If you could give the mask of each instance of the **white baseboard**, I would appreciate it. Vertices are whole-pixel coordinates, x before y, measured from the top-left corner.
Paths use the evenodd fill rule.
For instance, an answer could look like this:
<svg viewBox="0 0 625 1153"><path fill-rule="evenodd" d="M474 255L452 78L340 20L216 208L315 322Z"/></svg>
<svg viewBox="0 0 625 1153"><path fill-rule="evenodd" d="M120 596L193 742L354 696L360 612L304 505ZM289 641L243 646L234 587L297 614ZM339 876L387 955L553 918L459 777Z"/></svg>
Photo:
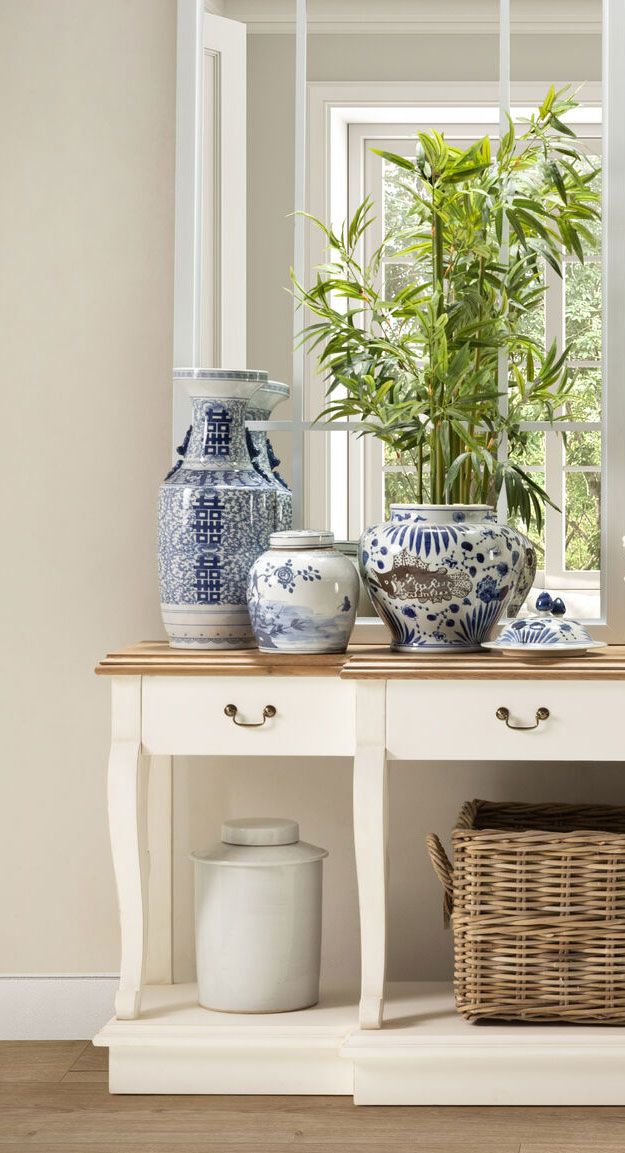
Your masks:
<svg viewBox="0 0 625 1153"><path fill-rule="evenodd" d="M61 1040L90 1039L114 1014L114 997L120 977L112 974L71 975L0 975L0 1040Z"/></svg>

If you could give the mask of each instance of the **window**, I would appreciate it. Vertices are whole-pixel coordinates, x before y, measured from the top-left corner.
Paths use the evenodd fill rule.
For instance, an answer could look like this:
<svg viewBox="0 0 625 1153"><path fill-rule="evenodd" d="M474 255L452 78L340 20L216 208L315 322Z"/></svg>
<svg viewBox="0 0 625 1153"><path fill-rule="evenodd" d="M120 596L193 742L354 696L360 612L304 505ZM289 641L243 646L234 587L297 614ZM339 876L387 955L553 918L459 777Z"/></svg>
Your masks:
<svg viewBox="0 0 625 1153"><path fill-rule="evenodd" d="M594 244L585 250L583 264L575 257L566 257L563 278L547 267L545 295L528 321L528 332L544 345L570 346L569 368L573 384L563 421L554 426L529 421L522 426L522 444L515 445L515 455L544 486L557 508L547 507L542 533L531 532L539 557L537 584L566 597L570 610L589 619L600 617L601 492L602 334L600 227ZM376 147L407 156L414 155L416 131L434 127L442 130L449 141L463 148L488 133L496 147L495 109L441 108L425 110L414 124L351 124L349 130L348 206L350 216L364 197L370 194L377 208L375 223L365 236L364 260L380 245L387 230L399 225L410 203L402 172L374 153ZM412 499L407 468L380 445L365 445L350 433L334 434L332 497L333 527L339 536L357 537L366 526L389 515L389 504ZM591 164L601 156L600 115L598 108L580 107L572 123ZM380 273L389 292L395 292L411 280L410 262L389 250ZM518 118L529 110L517 107L512 113Z"/></svg>
<svg viewBox="0 0 625 1153"><path fill-rule="evenodd" d="M570 344L569 367L574 382L566 410L556 428L530 421L523 426L522 460L541 479L560 511L548 509L541 539L538 585L564 594L570 613L596 623L595 635L613 641L625 641L625 608L622 602L623 557L621 548L623 499L612 482L608 497L606 483L610 469L613 482L622 471L619 457L622 397L618 386L616 357L612 354L610 421L606 419L607 385L602 352L619 341L612 325L610 342L604 331L602 289L605 278L602 262L615 269L614 245L602 256L599 234L596 248L585 253L584 263L567 257L563 280L547 269L544 305L530 319L533 333L541 333L547 343ZM412 155L418 128L438 127L452 140L467 143L487 133L497 138L497 85L469 84L378 86L379 102L369 85L312 86L310 156L325 155L325 168L311 173L310 212L338 226L369 193L378 205L378 227L366 241L371 249L383 238L384 221L401 211L401 191L395 170L372 152L373 146ZM364 526L383 518L391 500L409 499L402 469L372 437L356 437L344 424L307 437L307 520L332 527L337 539L357 539ZM587 84L573 126L590 159L602 157L601 85ZM546 90L547 84L517 84L512 94L515 114L535 106ZM311 422L323 407L324 389L310 361L308 366L307 417ZM387 283L398 284L408 271L396 253L389 252L383 268ZM324 259L322 246L311 237L309 244L309 269ZM612 445L608 470L607 443ZM609 609L611 624L605 627ZM611 295L613 310L617 293Z"/></svg>

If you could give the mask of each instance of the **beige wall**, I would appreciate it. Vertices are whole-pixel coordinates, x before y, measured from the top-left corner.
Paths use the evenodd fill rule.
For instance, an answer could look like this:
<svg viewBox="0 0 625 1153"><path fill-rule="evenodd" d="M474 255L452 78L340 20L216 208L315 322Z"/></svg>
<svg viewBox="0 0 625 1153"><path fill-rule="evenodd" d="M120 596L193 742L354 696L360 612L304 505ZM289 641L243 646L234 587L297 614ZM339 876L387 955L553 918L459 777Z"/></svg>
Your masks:
<svg viewBox="0 0 625 1153"><path fill-rule="evenodd" d="M0 807L0 965L4 972L104 972L118 969L116 910L105 820L105 781L108 734L108 684L92 676L93 663L104 651L139 637L160 635L155 563L155 492L170 455L175 97L175 0L4 0L0 6L1 232L3 493L2 628L2 803Z"/></svg>
<svg viewBox="0 0 625 1153"><path fill-rule="evenodd" d="M156 589L154 500L169 454L173 239L175 0L5 0L0 7L0 137L4 145L1 194L3 335L2 358L5 500L2 799L0 836L1 966L4 972L107 972L118 966L116 909L105 822L105 772L108 738L108 686L90 672L102 652L137 638L161 635ZM346 761L220 763L182 760L177 764L175 817L176 973L181 978L193 971L190 850L215 838L223 816L273 811L300 818L303 837L327 846L324 970L347 982L358 967L357 918L352 836L350 764ZM441 926L439 892L424 858L423 835L430 827L446 833L462 800L474 795L511 798L618 796L620 770L531 766L396 766L392 772L392 883L391 974L434 976L449 968L449 938ZM290 379L290 302L284 291L291 257L292 153L292 37L254 36L249 43L249 362ZM492 39L459 40L318 36L311 43L311 79L494 77L495 49ZM531 79L551 75L557 42L523 45L515 43L515 68ZM577 37L578 74L597 75L596 45Z"/></svg>

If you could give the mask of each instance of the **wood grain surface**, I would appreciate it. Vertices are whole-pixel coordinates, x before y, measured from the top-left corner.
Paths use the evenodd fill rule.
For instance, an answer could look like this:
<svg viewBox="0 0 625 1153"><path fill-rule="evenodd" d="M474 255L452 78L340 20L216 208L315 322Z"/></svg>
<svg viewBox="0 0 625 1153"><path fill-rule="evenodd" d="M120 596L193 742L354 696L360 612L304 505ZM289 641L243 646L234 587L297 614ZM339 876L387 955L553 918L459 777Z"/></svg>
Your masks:
<svg viewBox="0 0 625 1153"><path fill-rule="evenodd" d="M625 680L625 646L612 645L577 656L541 655L522 659L493 651L443 653L435 652L394 653L386 646L351 646L344 654L266 654L253 649L234 652L213 652L171 649L166 641L137 643L109 654L98 663L95 670L98 675L190 676L324 676L354 679L451 680L457 679L558 680Z"/></svg>
<svg viewBox="0 0 625 1153"><path fill-rule="evenodd" d="M612 1107L585 1108L475 1107L355 1107L348 1097L110 1096L105 1082L107 1050L96 1050L87 1042L0 1042L0 1065L4 1076L12 1067L16 1079L0 1083L0 1147L4 1153L62 1153L219 1153L274 1153L296 1147L308 1153L590 1153L621 1153L625 1148L625 1108ZM97 1081L75 1078L80 1072L101 1078Z"/></svg>

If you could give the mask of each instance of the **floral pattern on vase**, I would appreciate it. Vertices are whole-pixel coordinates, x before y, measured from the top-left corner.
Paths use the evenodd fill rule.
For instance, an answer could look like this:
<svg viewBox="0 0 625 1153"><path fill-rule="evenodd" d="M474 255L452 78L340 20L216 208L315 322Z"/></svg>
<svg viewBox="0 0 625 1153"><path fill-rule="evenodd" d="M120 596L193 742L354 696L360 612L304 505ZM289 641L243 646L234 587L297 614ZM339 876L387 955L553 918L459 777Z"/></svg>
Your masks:
<svg viewBox="0 0 625 1153"><path fill-rule="evenodd" d="M520 531L516 530L524 549L524 562L520 569L518 579L513 589L509 600L506 606L506 615L511 618L517 616L527 597L533 585L537 569L537 554L531 541Z"/></svg>
<svg viewBox="0 0 625 1153"><path fill-rule="evenodd" d="M192 430L181 449L183 454L160 487L158 520L160 593L163 620L172 647L226 649L255 647L245 596L249 571L256 558L266 549L276 520L276 488L253 468L248 452L245 433L248 398L268 379L260 372L189 369L176 371L174 377L187 380L193 406Z"/></svg>
<svg viewBox="0 0 625 1153"><path fill-rule="evenodd" d="M248 604L253 630L261 651L308 652L340 652L346 649L354 623L359 594L359 578L353 564L333 547L332 533L298 532L279 532L272 535L270 549L259 558L251 568L248 585Z"/></svg>
<svg viewBox="0 0 625 1153"><path fill-rule="evenodd" d="M362 536L360 546L360 565L375 609L392 631L392 649L409 651L416 648L446 651L457 649L476 649L486 640L504 612L527 563L525 539L511 527L498 524L493 510L486 506L460 506L392 505L390 522L368 529Z"/></svg>
<svg viewBox="0 0 625 1153"><path fill-rule="evenodd" d="M286 531L292 527L292 495L286 482L278 471L280 460L276 455L267 431L246 429L248 447L254 468L267 480L276 487L276 531ZM247 417L248 421L265 421L269 419L275 407L289 396L290 391L288 385L275 381L269 381L256 391L248 407Z"/></svg>
<svg viewBox="0 0 625 1153"><path fill-rule="evenodd" d="M566 643L578 645L592 642L592 638L587 629L577 621L569 620L555 619L543 616L527 617L512 621L501 633L497 639L500 645L559 645Z"/></svg>

